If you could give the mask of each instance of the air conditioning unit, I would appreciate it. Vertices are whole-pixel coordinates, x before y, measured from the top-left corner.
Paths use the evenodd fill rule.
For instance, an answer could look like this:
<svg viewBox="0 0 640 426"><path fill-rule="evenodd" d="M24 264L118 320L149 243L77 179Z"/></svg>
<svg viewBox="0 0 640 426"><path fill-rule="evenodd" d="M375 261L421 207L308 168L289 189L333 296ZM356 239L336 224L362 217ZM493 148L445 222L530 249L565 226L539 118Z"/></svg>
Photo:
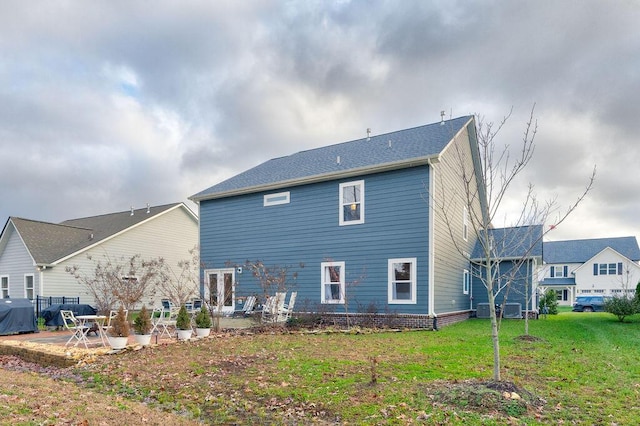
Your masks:
<svg viewBox="0 0 640 426"><path fill-rule="evenodd" d="M479 318L490 318L490 307L489 303L478 303L476 307L476 317Z"/></svg>
<svg viewBox="0 0 640 426"><path fill-rule="evenodd" d="M505 303L503 310L503 316L504 318L515 319L521 319L522 317L522 313L521 304L519 303Z"/></svg>

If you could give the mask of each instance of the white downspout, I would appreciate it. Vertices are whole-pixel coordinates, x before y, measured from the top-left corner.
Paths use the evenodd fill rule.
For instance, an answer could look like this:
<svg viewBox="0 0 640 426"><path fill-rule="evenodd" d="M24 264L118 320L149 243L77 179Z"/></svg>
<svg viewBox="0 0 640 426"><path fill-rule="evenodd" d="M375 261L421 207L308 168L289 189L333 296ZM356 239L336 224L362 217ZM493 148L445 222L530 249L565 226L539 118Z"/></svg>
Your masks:
<svg viewBox="0 0 640 426"><path fill-rule="evenodd" d="M428 264L429 262L428 280L429 284L428 291L428 314L434 318L434 323L437 316L435 312L435 284L434 280L435 252L434 254L435 246L434 224L435 208L435 198L434 194L435 182L435 169L430 159L428 162L429 170L429 221L428 225L429 241L428 245L429 255Z"/></svg>

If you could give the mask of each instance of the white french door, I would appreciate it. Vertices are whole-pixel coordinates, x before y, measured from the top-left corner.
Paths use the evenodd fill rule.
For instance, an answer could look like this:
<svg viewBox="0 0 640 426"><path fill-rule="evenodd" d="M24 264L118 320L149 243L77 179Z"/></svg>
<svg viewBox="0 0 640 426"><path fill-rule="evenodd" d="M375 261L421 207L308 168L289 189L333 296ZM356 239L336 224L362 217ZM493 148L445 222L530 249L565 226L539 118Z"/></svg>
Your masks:
<svg viewBox="0 0 640 426"><path fill-rule="evenodd" d="M235 308L234 303L235 284L234 275L235 271L232 267L227 269L214 269L205 271L205 283L204 294L205 300L215 310L226 314L233 313Z"/></svg>

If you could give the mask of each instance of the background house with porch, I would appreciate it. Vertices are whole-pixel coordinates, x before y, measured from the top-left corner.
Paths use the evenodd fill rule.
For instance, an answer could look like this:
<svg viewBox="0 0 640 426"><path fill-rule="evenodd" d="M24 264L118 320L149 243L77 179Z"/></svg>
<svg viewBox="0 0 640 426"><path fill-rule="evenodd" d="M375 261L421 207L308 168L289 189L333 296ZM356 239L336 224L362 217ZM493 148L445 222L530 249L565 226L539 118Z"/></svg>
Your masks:
<svg viewBox="0 0 640 426"><path fill-rule="evenodd" d="M255 294L262 299L266 296L258 281L242 265L246 260L259 261L265 265L287 267L297 278L289 281L287 290L297 291L296 310L320 312L338 322L348 313L352 321L365 314L415 327L431 327L436 316L440 323L468 318L470 311L468 257L475 245L475 236L469 231L471 214L467 211L460 169L465 167L468 176L477 176L479 161L474 117L468 116L309 150L270 160L189 197L199 205L201 260L203 264L204 291L225 301L223 309L230 312L236 309L240 298ZM473 208L478 210L485 190L479 187L480 196ZM446 215L438 206L446 205Z"/></svg>
<svg viewBox="0 0 640 426"><path fill-rule="evenodd" d="M93 300L71 274L65 271L66 266L79 266L81 272L92 272L95 263L88 258L118 260L122 257L128 258L139 253L145 259L163 257L170 266L175 267L180 260L189 259L189 250L196 247L198 239L198 218L183 202L165 205L69 220L57 224L14 217L8 219L0 235L0 298L27 298L33 301L37 296L79 297L82 304L93 304ZM160 301L145 300L149 303Z"/></svg>
<svg viewBox="0 0 640 426"><path fill-rule="evenodd" d="M626 294L632 296L635 292L636 285L640 280L640 250L635 237L629 237L589 239L548 242L543 243L544 263L540 268L538 273L539 287L541 293L551 288L557 292L559 305L572 305L579 294L599 294L613 296Z"/></svg>

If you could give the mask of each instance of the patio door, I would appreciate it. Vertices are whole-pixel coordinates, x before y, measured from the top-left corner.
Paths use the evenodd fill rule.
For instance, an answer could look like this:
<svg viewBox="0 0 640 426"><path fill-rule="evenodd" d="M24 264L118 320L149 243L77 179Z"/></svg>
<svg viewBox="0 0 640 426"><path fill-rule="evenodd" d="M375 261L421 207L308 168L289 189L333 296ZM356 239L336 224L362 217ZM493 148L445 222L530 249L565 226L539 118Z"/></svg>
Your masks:
<svg viewBox="0 0 640 426"><path fill-rule="evenodd" d="M217 269L213 270L206 270L205 273L206 280L205 285L205 299L214 309L218 309L225 314L233 313L235 308L234 303L235 298L234 295L235 290L234 269Z"/></svg>

